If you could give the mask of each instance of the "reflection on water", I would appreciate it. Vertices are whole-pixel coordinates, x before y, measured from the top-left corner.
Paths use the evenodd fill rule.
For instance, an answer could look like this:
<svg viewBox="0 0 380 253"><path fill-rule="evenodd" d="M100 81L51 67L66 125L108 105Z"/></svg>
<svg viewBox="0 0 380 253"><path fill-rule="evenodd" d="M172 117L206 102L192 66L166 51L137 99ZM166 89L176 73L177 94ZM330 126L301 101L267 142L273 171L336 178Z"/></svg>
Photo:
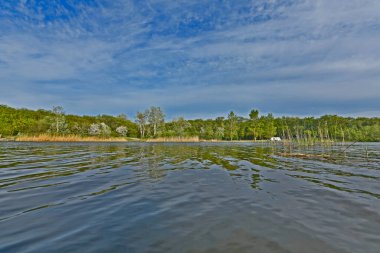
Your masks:
<svg viewBox="0 0 380 253"><path fill-rule="evenodd" d="M356 144L346 150L346 146L317 147L291 150L279 144L272 145L241 143L157 144L55 143L0 143L0 252L218 252L380 252L380 145L374 143Z"/></svg>

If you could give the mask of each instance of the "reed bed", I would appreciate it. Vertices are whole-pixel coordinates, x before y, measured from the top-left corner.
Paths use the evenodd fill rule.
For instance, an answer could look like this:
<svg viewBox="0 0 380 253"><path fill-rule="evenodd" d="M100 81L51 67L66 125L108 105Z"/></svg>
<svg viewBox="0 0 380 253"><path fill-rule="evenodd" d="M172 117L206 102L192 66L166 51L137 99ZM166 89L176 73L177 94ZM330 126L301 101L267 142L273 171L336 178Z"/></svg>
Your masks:
<svg viewBox="0 0 380 253"><path fill-rule="evenodd" d="M55 135L41 134L43 135L31 136L20 136L15 138L14 140L20 142L127 142L127 138L123 138L101 137L84 137L76 135L54 136Z"/></svg>
<svg viewBox="0 0 380 253"><path fill-rule="evenodd" d="M147 139L146 142L200 142L200 140L198 136L196 137L161 137L153 139Z"/></svg>

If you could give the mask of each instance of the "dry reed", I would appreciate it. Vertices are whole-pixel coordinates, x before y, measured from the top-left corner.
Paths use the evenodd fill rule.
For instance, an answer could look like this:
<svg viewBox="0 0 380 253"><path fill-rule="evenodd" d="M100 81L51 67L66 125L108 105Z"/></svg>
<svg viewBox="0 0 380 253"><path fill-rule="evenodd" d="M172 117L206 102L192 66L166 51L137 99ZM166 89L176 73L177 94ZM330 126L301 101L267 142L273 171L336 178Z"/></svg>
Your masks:
<svg viewBox="0 0 380 253"><path fill-rule="evenodd" d="M31 136L19 136L15 138L15 141L22 142L127 142L127 138L114 138L108 137L110 138L96 137L84 137L76 135L54 136L55 135L41 134L43 135Z"/></svg>
<svg viewBox="0 0 380 253"><path fill-rule="evenodd" d="M199 137L158 137L160 138L151 139L147 139L146 142L200 142Z"/></svg>

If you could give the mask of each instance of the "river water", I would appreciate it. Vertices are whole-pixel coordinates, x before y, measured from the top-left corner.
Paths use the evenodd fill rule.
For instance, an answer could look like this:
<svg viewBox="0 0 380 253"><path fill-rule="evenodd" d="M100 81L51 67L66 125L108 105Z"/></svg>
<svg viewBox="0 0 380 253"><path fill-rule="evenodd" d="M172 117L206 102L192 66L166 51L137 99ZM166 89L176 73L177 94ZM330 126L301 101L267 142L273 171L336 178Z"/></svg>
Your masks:
<svg viewBox="0 0 380 253"><path fill-rule="evenodd" d="M131 143L22 143L2 142L0 146L0 252L228 252L347 252L380 253L380 143L361 143L309 148L290 148L280 144L224 143L173 144Z"/></svg>

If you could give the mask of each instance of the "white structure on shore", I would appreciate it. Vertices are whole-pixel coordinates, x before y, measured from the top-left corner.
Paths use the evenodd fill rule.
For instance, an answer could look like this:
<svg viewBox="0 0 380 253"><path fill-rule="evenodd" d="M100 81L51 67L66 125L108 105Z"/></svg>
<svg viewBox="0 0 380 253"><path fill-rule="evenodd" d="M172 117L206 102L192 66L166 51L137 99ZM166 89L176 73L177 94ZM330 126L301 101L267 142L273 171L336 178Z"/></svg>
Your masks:
<svg viewBox="0 0 380 253"><path fill-rule="evenodd" d="M281 138L279 137L271 137L270 140L273 141L281 141Z"/></svg>

